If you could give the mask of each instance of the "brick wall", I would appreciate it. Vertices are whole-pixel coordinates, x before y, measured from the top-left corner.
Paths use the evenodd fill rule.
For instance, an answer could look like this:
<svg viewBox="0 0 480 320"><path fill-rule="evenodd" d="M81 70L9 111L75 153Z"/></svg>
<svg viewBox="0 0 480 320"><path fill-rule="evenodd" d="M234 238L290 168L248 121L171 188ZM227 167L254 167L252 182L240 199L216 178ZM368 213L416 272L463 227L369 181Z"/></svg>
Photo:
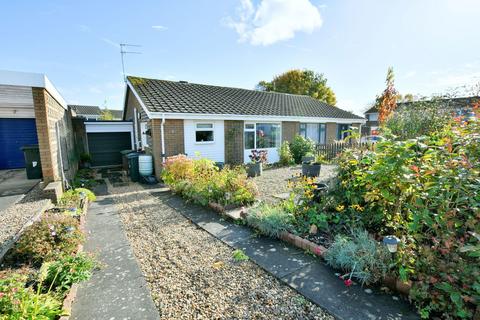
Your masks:
<svg viewBox="0 0 480 320"><path fill-rule="evenodd" d="M300 122L284 122L286 121L282 122L282 141L287 141L292 142L295 136L299 134L299 128Z"/></svg>
<svg viewBox="0 0 480 320"><path fill-rule="evenodd" d="M225 120L224 123L225 145L225 163L230 164L242 164L244 155L244 137L243 133L244 127L244 121L238 120Z"/></svg>
<svg viewBox="0 0 480 320"><path fill-rule="evenodd" d="M184 127L183 120L179 119L166 119L164 126L165 141L164 139L166 157L185 153L184 142ZM161 119L151 119L150 121L152 137L152 152L154 159L155 171L158 178L161 172L162 160L161 135Z"/></svg>
<svg viewBox="0 0 480 320"><path fill-rule="evenodd" d="M329 143L333 143L336 139L337 141L337 123L326 123L326 142Z"/></svg>
<svg viewBox="0 0 480 320"><path fill-rule="evenodd" d="M62 181L62 167L66 180L72 179L77 169L78 161L78 156L75 150L72 125L70 113L66 110L43 88L32 88L32 92L34 104L34 108L39 145L42 168L43 178L45 182L58 181Z"/></svg>

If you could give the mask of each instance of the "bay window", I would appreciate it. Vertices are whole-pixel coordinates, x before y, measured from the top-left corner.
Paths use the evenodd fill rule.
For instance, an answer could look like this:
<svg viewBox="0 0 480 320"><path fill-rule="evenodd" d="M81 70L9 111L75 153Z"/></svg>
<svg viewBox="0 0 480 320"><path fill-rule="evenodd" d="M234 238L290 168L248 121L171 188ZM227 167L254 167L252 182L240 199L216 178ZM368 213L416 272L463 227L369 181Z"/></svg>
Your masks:
<svg viewBox="0 0 480 320"><path fill-rule="evenodd" d="M255 149L259 149L276 148L280 147L281 141L281 125L276 123L245 123L244 132L244 146L246 150Z"/></svg>

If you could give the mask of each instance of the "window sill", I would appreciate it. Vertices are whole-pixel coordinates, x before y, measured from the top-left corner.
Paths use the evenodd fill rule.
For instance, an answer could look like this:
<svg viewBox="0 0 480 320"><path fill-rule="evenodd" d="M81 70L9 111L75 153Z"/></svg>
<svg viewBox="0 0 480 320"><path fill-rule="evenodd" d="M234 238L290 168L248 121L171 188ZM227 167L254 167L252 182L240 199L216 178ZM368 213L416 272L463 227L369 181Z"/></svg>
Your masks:
<svg viewBox="0 0 480 320"><path fill-rule="evenodd" d="M204 145L213 144L216 142L214 141L207 141L205 142L195 142L196 145Z"/></svg>

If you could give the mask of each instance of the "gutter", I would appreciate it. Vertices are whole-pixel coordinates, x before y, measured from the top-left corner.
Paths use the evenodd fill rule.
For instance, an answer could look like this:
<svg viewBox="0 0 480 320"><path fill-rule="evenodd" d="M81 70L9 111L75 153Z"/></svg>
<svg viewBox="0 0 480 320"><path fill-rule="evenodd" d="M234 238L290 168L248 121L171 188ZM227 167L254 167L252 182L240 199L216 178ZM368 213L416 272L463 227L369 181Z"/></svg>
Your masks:
<svg viewBox="0 0 480 320"><path fill-rule="evenodd" d="M161 152L162 159L162 163L165 163L165 146L164 131L165 117L165 113L162 114L161 131L161 148L162 154Z"/></svg>

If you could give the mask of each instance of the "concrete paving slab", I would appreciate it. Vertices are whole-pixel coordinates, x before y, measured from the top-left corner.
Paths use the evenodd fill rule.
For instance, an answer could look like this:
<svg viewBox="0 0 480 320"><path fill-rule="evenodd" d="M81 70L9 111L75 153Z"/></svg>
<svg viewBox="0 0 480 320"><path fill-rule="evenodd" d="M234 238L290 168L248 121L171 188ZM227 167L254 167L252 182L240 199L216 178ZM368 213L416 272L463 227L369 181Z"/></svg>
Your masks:
<svg viewBox="0 0 480 320"><path fill-rule="evenodd" d="M0 170L0 212L7 209L9 207L22 199L24 195L40 182L39 178L31 180L27 179L26 173L25 169L10 169L8 170Z"/></svg>
<svg viewBox="0 0 480 320"><path fill-rule="evenodd" d="M345 286L342 280L337 277L334 270L321 261L317 261L280 279L294 288L309 299L327 310L339 319L418 319L418 316L411 306L406 301L394 300L392 295L385 294L375 289L371 289L372 293L368 294L360 285L355 285L348 287Z"/></svg>
<svg viewBox="0 0 480 320"><path fill-rule="evenodd" d="M314 257L307 255L293 247L281 241L261 236L240 241L234 244L234 247L241 249L253 260L262 267L274 275L281 278L312 263L317 261Z"/></svg>
<svg viewBox="0 0 480 320"><path fill-rule="evenodd" d="M95 254L102 264L100 270L96 270L90 280L80 285L72 307L72 313L70 319L82 320L107 319L159 319L159 315L150 295L149 290L122 228L120 218L114 206L112 199L99 198L97 202L92 203L87 215L86 229L88 233L87 240L84 247L86 252Z"/></svg>

